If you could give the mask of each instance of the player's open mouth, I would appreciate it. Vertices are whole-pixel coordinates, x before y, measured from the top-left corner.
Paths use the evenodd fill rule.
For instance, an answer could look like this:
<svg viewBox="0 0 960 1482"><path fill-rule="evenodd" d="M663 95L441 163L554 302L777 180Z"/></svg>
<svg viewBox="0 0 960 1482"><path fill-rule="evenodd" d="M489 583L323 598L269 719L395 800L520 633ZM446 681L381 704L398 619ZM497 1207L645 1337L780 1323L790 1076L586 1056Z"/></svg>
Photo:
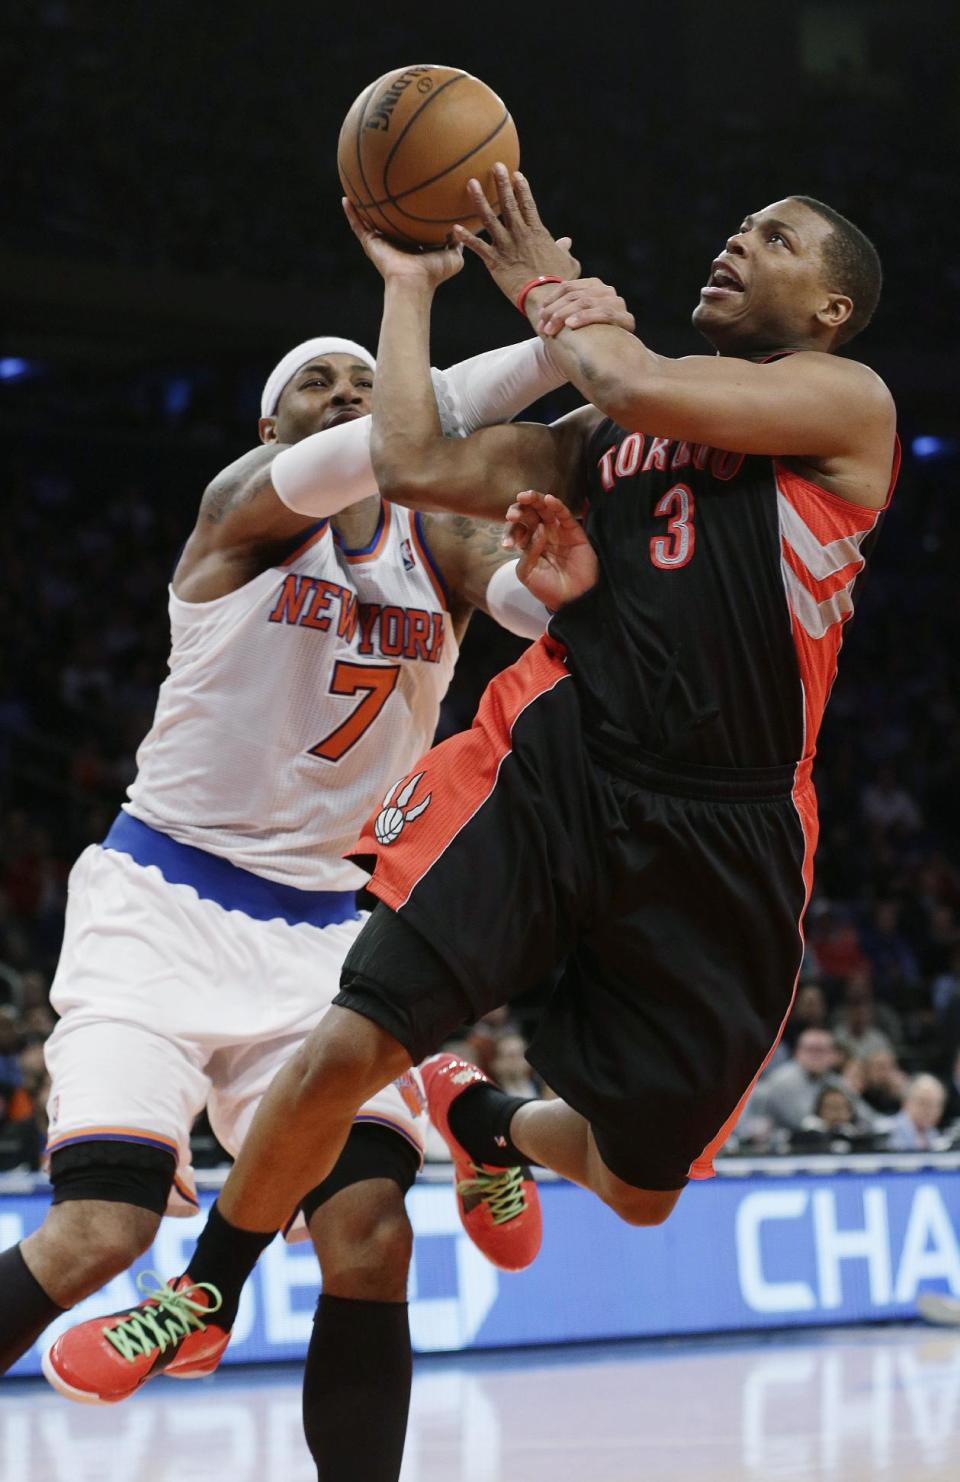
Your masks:
<svg viewBox="0 0 960 1482"><path fill-rule="evenodd" d="M359 418L365 414L359 408L346 408L335 414L326 424L326 428L331 428L340 425L345 422Z"/></svg>
<svg viewBox="0 0 960 1482"><path fill-rule="evenodd" d="M701 295L712 298L721 298L744 293L745 287L738 274L728 263L718 259L712 265L707 284L701 290Z"/></svg>

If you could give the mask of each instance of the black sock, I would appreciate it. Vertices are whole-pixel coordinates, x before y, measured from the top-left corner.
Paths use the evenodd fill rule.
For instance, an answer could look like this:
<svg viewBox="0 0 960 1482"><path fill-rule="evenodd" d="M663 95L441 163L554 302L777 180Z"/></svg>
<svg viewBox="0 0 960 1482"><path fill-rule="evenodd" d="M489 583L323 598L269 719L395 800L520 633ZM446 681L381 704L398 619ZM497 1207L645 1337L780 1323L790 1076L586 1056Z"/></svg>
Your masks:
<svg viewBox="0 0 960 1482"><path fill-rule="evenodd" d="M304 1432L321 1482L396 1482L400 1474L407 1424L412 1374L412 1363L407 1304L347 1299L324 1295L319 1299L304 1372L303 1407Z"/></svg>
<svg viewBox="0 0 960 1482"><path fill-rule="evenodd" d="M0 1374L5 1373L29 1349L44 1330L65 1310L52 1301L29 1270L17 1245L0 1254L0 1348Z"/></svg>
<svg viewBox="0 0 960 1482"><path fill-rule="evenodd" d="M216 1202L209 1212L207 1223L198 1240L196 1248L187 1268L191 1279L196 1283L207 1282L216 1287L222 1298L222 1305L213 1319L218 1326L233 1327L242 1289L263 1250L273 1241L276 1232L264 1233L246 1231L232 1225L223 1217Z"/></svg>
<svg viewBox="0 0 960 1482"><path fill-rule="evenodd" d="M452 1101L449 1112L450 1129L476 1163L499 1167L529 1165L532 1161L513 1144L509 1131L511 1120L518 1108L535 1099L509 1095L492 1084L481 1082L469 1088Z"/></svg>

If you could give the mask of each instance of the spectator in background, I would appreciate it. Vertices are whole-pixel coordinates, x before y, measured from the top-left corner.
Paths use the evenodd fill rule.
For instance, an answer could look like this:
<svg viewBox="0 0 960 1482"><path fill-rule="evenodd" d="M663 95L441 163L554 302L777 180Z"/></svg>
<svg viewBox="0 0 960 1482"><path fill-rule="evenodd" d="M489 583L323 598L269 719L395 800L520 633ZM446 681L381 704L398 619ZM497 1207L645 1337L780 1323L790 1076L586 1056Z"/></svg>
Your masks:
<svg viewBox="0 0 960 1482"><path fill-rule="evenodd" d="M56 1021L54 1013L48 1003L31 1007L25 1010L20 1019L20 1027L22 1039L27 1043L42 1042L46 1040L52 1032Z"/></svg>
<svg viewBox="0 0 960 1482"><path fill-rule="evenodd" d="M903 1108L894 1119L889 1129L888 1146L891 1151L917 1151L936 1150L941 1143L937 1130L945 1109L947 1095L943 1084L934 1076L924 1073L915 1077L909 1084Z"/></svg>
<svg viewBox="0 0 960 1482"><path fill-rule="evenodd" d="M19 1048L19 1038L16 1025L16 1010L4 1006L0 1011L0 1081L7 1089L7 1101L11 1098L13 1091L21 1086L21 1073L18 1056Z"/></svg>
<svg viewBox="0 0 960 1482"><path fill-rule="evenodd" d="M823 1127L830 1131L853 1127L856 1121L856 1115L852 1099L841 1086L828 1084L821 1088L814 1107L813 1117L820 1122Z"/></svg>
<svg viewBox="0 0 960 1482"><path fill-rule="evenodd" d="M960 965L960 932L954 907L946 903L936 902L929 911L924 938L920 951L920 967L925 976L934 979L934 986L940 977L951 972L955 975Z"/></svg>
<svg viewBox="0 0 960 1482"><path fill-rule="evenodd" d="M19 1056L20 1086L26 1097L29 1097L31 1108L35 1116L38 1107L45 1104L43 1089L48 1082L42 1041L38 1040L27 1044Z"/></svg>
<svg viewBox="0 0 960 1482"><path fill-rule="evenodd" d="M825 1084L835 1079L837 1052L833 1035L828 1030L811 1028L802 1032L798 1039L793 1058L762 1077L750 1099L749 1108L752 1115L767 1115L776 1126L794 1130L799 1128L805 1117L812 1115L819 1093Z"/></svg>
<svg viewBox="0 0 960 1482"><path fill-rule="evenodd" d="M809 1028L829 1030L829 1010L826 996L820 984L814 981L806 981L798 988L793 1007L784 1030L782 1043L793 1049L803 1031Z"/></svg>
<svg viewBox="0 0 960 1482"><path fill-rule="evenodd" d="M871 827L883 832L894 830L906 834L916 833L922 826L922 816L915 800L898 782L894 766L886 764L878 768L874 782L865 787L861 796L861 810L864 821Z"/></svg>
<svg viewBox="0 0 960 1482"><path fill-rule="evenodd" d="M935 977L931 986L931 996L933 1008L938 1017L943 1018L952 1000L960 999L960 946L955 946L952 950L944 969Z"/></svg>
<svg viewBox="0 0 960 1482"><path fill-rule="evenodd" d="M960 981L957 986L945 1000L938 1014L938 1036L941 1048L941 1061L943 1066L948 1067L952 1066L960 1049Z"/></svg>
<svg viewBox="0 0 960 1482"><path fill-rule="evenodd" d="M934 850L924 860L916 882L916 891L919 904L924 908L931 919L938 906L946 904L960 910L960 868L952 863L940 850Z"/></svg>
<svg viewBox="0 0 960 1482"><path fill-rule="evenodd" d="M878 902L875 908L872 922L861 934L862 945L871 964L873 985L881 998L901 1002L912 995L920 981L920 968L916 957L900 926L901 909L897 901L888 899Z"/></svg>
<svg viewBox="0 0 960 1482"><path fill-rule="evenodd" d="M0 1072L0 1173L19 1169L34 1170L39 1168L42 1146L40 1129L32 1117L16 1118L11 1116L11 1103L20 1086L8 1083Z"/></svg>
<svg viewBox="0 0 960 1482"><path fill-rule="evenodd" d="M816 906L810 929L811 940L823 977L839 984L869 966L852 914L846 909L822 900Z"/></svg>
<svg viewBox="0 0 960 1482"><path fill-rule="evenodd" d="M866 1080L864 1062L838 1046L837 1056L838 1060L837 1069L838 1084L849 1093L858 1099L862 1098Z"/></svg>
<svg viewBox="0 0 960 1482"><path fill-rule="evenodd" d="M863 1061L863 1099L879 1116L893 1117L901 1110L908 1087L908 1079L891 1050L878 1050Z"/></svg>
<svg viewBox="0 0 960 1482"><path fill-rule="evenodd" d="M43 1008L49 1010L49 988L48 981L44 974L36 970L30 969L21 974L21 989L22 993L21 1010L25 1014L35 1008Z"/></svg>
<svg viewBox="0 0 960 1482"><path fill-rule="evenodd" d="M474 1023L463 1035L468 1048L464 1058L473 1062L487 1075L497 1080L493 1067L499 1041L504 1034L517 1034L516 1025L510 1017L510 1010L506 1005L490 1012ZM537 1091L523 1094L538 1095Z"/></svg>
<svg viewBox="0 0 960 1482"><path fill-rule="evenodd" d="M838 1046L856 1059L864 1060L881 1051L894 1052L903 1035L898 1018L889 1005L876 1005L868 972L859 972L848 980L842 1005L834 1017L833 1033Z"/></svg>
<svg viewBox="0 0 960 1482"><path fill-rule="evenodd" d="M491 1062L491 1075L502 1090L512 1095L532 1098L540 1096L540 1090L526 1058L526 1046L522 1035L509 1027L496 1041Z"/></svg>
<svg viewBox="0 0 960 1482"><path fill-rule="evenodd" d="M789 1151L812 1151L847 1153L874 1141L874 1128L859 1119L854 1097L840 1084L827 1082L819 1089L812 1113L804 1118L800 1126L790 1136Z"/></svg>
<svg viewBox="0 0 960 1482"><path fill-rule="evenodd" d="M15 969L0 961L0 1007L9 1007L15 1010L22 1002L23 993L21 976Z"/></svg>

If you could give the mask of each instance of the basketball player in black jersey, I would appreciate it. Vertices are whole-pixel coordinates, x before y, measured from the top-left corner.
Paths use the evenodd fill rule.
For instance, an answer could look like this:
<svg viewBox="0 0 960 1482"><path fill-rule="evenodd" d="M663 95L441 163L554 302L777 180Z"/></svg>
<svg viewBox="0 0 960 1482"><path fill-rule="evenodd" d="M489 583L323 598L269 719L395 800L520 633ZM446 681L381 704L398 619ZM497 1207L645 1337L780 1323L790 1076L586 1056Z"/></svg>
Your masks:
<svg viewBox="0 0 960 1482"><path fill-rule="evenodd" d="M457 228L444 273L454 276L467 246L552 346L589 405L552 427L511 424L455 442L442 438L429 378L429 317L440 272L387 243L353 215L354 230L386 281L371 450L386 497L416 507L509 518L532 575L554 579L568 602L517 664L489 685L472 729L432 750L410 776L405 808L372 818L357 848L381 902L347 960L336 1005L270 1089L218 1203L219 1228L202 1236L204 1279L237 1283L236 1243L270 1234L337 1154L359 1104L470 1019L561 969L528 1058L562 1099L524 1102L504 1095L463 1062L441 1055L425 1071L432 1113L462 1170L536 1161L589 1188L631 1225L663 1222L690 1178L704 1178L778 1040L795 992L818 824L810 771L853 592L896 475L895 411L888 390L870 369L833 353L869 322L880 293L880 261L864 234L827 205L793 195L744 217L711 267L693 318L717 354L676 360L657 355L628 330L593 323L591 282L542 225L525 179L498 170L499 219L474 185L489 241ZM583 520L556 519L550 494Z"/></svg>

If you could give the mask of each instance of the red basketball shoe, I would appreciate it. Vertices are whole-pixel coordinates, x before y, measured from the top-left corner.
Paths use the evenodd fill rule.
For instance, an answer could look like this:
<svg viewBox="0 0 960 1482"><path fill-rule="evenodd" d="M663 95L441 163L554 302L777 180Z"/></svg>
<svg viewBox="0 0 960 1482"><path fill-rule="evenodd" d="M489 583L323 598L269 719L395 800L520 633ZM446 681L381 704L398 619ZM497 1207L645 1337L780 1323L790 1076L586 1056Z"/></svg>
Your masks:
<svg viewBox="0 0 960 1482"><path fill-rule="evenodd" d="M481 1082L493 1084L477 1066L443 1052L426 1060L420 1067L430 1117L446 1143L454 1164L454 1181L460 1217L466 1233L491 1263L505 1271L519 1271L530 1265L539 1253L542 1237L542 1217L538 1192L529 1169L524 1166L504 1168L475 1164L449 1128L449 1108L456 1098L470 1087Z"/></svg>
<svg viewBox="0 0 960 1482"><path fill-rule="evenodd" d="M209 1283L194 1284L187 1273L173 1282L162 1283L155 1272L142 1272L136 1282L147 1295L137 1307L81 1323L62 1334L42 1357L42 1369L49 1383L65 1397L87 1404L112 1404L129 1397L158 1372L179 1378L201 1378L213 1372L229 1342L231 1332L206 1320L221 1307L220 1293ZM147 1291L152 1278L156 1289Z"/></svg>

